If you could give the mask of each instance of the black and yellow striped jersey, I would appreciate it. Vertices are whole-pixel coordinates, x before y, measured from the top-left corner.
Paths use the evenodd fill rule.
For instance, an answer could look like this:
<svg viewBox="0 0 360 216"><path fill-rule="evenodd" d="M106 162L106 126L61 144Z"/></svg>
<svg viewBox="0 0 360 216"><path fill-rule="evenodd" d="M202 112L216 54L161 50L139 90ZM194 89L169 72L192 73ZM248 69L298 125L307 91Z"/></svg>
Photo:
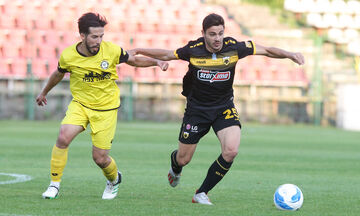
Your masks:
<svg viewBox="0 0 360 216"><path fill-rule="evenodd" d="M188 101L197 105L206 106L216 106L221 105L233 98L233 84L235 72L235 67L238 60L247 56L255 54L256 50L255 44L251 41L246 41L238 42L236 39L229 37L224 38L222 49L216 53L212 53L207 50L205 46L205 42L203 36L195 41L191 41L185 46L176 50L174 53L176 57L189 62L188 71L183 79L183 90L182 94L187 97Z"/></svg>
<svg viewBox="0 0 360 216"><path fill-rule="evenodd" d="M91 109L98 110L104 110L115 109L120 106L120 90L115 82L118 78L116 70L116 65L127 61L129 56L127 52L119 46L111 42L101 41L100 48L97 54L92 56L85 56L77 51L77 47L78 43L64 49L60 57L58 68L60 72L70 72L70 89L74 100Z"/></svg>

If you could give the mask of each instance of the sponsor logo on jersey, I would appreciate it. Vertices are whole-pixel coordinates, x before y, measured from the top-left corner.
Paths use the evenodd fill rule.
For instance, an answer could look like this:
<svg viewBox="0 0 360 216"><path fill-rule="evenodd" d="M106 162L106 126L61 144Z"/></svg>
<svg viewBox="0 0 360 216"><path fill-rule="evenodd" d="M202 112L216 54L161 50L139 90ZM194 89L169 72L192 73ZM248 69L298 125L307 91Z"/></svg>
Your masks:
<svg viewBox="0 0 360 216"><path fill-rule="evenodd" d="M184 132L183 135L183 136L186 140L189 136L189 133L188 132Z"/></svg>
<svg viewBox="0 0 360 216"><path fill-rule="evenodd" d="M109 68L109 62L105 60L103 60L100 65L102 69L104 69L105 70Z"/></svg>
<svg viewBox="0 0 360 216"><path fill-rule="evenodd" d="M210 83L218 81L225 81L229 80L231 75L230 71L220 72L216 71L204 70L198 70L197 76L198 74L198 79L204 81L209 81Z"/></svg>
<svg viewBox="0 0 360 216"><path fill-rule="evenodd" d="M186 130L190 130L191 126L192 125L188 124L186 126Z"/></svg>
<svg viewBox="0 0 360 216"><path fill-rule="evenodd" d="M111 77L111 74L108 72L100 71L103 73L99 74L91 71L87 74L86 73L83 79L83 82L94 82L103 80L108 79L112 78Z"/></svg>
<svg viewBox="0 0 360 216"><path fill-rule="evenodd" d="M198 126L191 126L191 132L196 133L198 133Z"/></svg>
<svg viewBox="0 0 360 216"><path fill-rule="evenodd" d="M206 60L197 60L196 63L199 64L206 64Z"/></svg>

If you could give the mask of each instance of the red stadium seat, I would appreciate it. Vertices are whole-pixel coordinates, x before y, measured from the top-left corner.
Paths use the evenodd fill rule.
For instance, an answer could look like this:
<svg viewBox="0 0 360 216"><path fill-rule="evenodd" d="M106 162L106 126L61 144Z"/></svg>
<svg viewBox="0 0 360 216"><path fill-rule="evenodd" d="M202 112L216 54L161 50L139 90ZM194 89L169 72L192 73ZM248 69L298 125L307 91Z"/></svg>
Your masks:
<svg viewBox="0 0 360 216"><path fill-rule="evenodd" d="M135 73L135 67L125 64L127 63L122 63L117 66L117 70L119 78L119 80L123 80L130 79L128 78L134 79Z"/></svg>
<svg viewBox="0 0 360 216"><path fill-rule="evenodd" d="M58 58L58 55L59 53L57 49L58 48L53 45L38 45L33 48L31 54L32 52L31 57L42 58L47 58L49 59Z"/></svg>
<svg viewBox="0 0 360 216"><path fill-rule="evenodd" d="M263 81L272 81L276 79L274 78L276 73L276 67L272 68L268 68L264 67L261 69L260 70L260 77L257 78Z"/></svg>
<svg viewBox="0 0 360 216"><path fill-rule="evenodd" d="M23 78L26 76L27 66L26 62L27 62L25 58L0 58L0 72L1 76L10 77L14 77Z"/></svg>
<svg viewBox="0 0 360 216"><path fill-rule="evenodd" d="M307 83L309 82L306 76L305 72L303 68L297 68L293 70L292 73L294 74L293 79L294 77L294 81L299 82L301 82L305 84L309 84Z"/></svg>
<svg viewBox="0 0 360 216"><path fill-rule="evenodd" d="M136 34L134 37L133 43L134 47L145 48L150 48L154 47L153 41L154 41L153 39L155 36L151 34L148 34L145 33L141 34Z"/></svg>
<svg viewBox="0 0 360 216"><path fill-rule="evenodd" d="M7 43L2 43L4 44L0 44L0 53L2 57L8 57L12 58L21 57L25 57L26 55L26 47L17 44Z"/></svg>
<svg viewBox="0 0 360 216"><path fill-rule="evenodd" d="M169 81L180 82L182 82L183 77L186 73L188 70L188 63L184 61L171 61L169 70L167 71L161 72L164 73L166 75L166 79Z"/></svg>
<svg viewBox="0 0 360 216"><path fill-rule="evenodd" d="M157 81L156 76L156 69L155 67L151 67L147 68L136 67L135 70L135 75L134 77L135 81L140 82L153 82Z"/></svg>
<svg viewBox="0 0 360 216"><path fill-rule="evenodd" d="M50 73L55 69L51 69L50 63L48 59L42 58L36 58L32 59L32 67L33 75L36 77L41 78L45 78L49 77Z"/></svg>
<svg viewBox="0 0 360 216"><path fill-rule="evenodd" d="M2 16L0 20L0 27L3 28L11 29L15 28L15 18L11 16L3 15Z"/></svg>
<svg viewBox="0 0 360 216"><path fill-rule="evenodd" d="M278 68L277 73L277 79L278 81L282 81L291 82L293 80L292 75L288 69L286 68Z"/></svg>

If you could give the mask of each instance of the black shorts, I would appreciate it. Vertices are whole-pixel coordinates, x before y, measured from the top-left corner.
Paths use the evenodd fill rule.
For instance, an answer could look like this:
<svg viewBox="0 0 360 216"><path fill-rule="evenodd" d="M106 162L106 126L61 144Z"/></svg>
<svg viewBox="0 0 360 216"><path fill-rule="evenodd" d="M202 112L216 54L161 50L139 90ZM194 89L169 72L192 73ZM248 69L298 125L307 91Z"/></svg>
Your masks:
<svg viewBox="0 0 360 216"><path fill-rule="evenodd" d="M179 141L185 144L197 144L202 137L207 134L211 126L215 133L222 129L235 125L238 125L241 129L241 125L238 113L232 101L224 106L212 107L200 107L188 106L186 107L181 128L179 135Z"/></svg>

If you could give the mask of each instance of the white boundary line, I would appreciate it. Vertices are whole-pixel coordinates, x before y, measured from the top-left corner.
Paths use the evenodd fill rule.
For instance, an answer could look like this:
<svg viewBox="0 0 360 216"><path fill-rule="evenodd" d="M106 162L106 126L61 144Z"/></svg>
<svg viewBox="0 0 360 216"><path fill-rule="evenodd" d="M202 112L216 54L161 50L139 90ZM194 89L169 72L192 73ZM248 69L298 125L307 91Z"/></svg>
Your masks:
<svg viewBox="0 0 360 216"><path fill-rule="evenodd" d="M0 216L32 216L30 215L22 215L14 214L0 213Z"/></svg>
<svg viewBox="0 0 360 216"><path fill-rule="evenodd" d="M0 173L0 175L9 176L16 178L12 180L2 181L0 181L0 185L5 184L10 184L22 182L28 181L32 180L32 177L28 175L21 174L5 173ZM1 213L0 213L0 216L3 214Z"/></svg>

